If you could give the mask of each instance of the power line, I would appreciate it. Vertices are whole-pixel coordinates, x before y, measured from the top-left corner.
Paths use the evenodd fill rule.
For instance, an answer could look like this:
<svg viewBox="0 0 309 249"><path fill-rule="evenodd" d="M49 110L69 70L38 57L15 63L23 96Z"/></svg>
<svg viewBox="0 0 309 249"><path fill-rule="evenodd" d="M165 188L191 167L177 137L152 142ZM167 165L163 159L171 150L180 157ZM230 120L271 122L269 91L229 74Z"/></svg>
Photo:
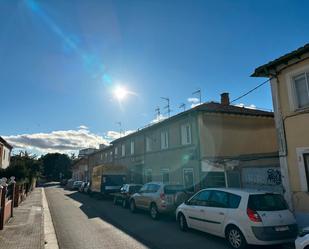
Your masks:
<svg viewBox="0 0 309 249"><path fill-rule="evenodd" d="M259 88L270 81L272 78L270 78L268 79L255 87L255 88L252 89L240 96L230 102L231 103L232 103L246 96L252 92Z"/></svg>

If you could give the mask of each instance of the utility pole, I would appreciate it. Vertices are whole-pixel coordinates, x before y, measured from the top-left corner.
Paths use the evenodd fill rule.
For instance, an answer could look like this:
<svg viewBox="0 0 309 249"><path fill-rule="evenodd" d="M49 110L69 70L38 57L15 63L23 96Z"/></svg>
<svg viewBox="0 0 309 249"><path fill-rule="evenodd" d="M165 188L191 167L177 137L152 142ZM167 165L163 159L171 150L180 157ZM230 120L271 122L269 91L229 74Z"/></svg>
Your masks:
<svg viewBox="0 0 309 249"><path fill-rule="evenodd" d="M167 101L167 105L163 108L166 109L167 109L168 117L170 117L171 110L170 107L170 99L166 97L162 97L160 98L166 101Z"/></svg>
<svg viewBox="0 0 309 249"><path fill-rule="evenodd" d="M181 103L182 104L178 107L181 109L182 107L184 112L186 108L186 104L185 103Z"/></svg>
<svg viewBox="0 0 309 249"><path fill-rule="evenodd" d="M197 95L199 99L199 104L203 103L202 102L201 89L198 89L198 90L192 93L192 95Z"/></svg>

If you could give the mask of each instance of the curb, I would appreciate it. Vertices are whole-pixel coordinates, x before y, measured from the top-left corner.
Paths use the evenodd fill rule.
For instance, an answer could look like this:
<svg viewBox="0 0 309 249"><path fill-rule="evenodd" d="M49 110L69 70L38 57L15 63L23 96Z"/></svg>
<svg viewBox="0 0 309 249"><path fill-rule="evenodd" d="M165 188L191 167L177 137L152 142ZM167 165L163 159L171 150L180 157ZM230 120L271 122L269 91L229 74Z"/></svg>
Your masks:
<svg viewBox="0 0 309 249"><path fill-rule="evenodd" d="M45 244L44 248L47 249L59 249L58 243L53 223L48 205L48 204L45 193L45 189L43 187L42 189L42 201L43 207L44 227L44 238Z"/></svg>

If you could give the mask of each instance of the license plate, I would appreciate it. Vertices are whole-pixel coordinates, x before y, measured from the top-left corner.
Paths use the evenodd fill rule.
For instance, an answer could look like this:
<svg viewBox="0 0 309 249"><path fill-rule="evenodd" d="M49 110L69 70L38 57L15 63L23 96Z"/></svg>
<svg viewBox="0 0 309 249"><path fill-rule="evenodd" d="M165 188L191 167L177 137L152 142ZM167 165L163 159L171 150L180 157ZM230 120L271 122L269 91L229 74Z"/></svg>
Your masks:
<svg viewBox="0 0 309 249"><path fill-rule="evenodd" d="M289 228L288 226L280 226L282 227L277 227L274 229L278 232L286 231L290 229Z"/></svg>

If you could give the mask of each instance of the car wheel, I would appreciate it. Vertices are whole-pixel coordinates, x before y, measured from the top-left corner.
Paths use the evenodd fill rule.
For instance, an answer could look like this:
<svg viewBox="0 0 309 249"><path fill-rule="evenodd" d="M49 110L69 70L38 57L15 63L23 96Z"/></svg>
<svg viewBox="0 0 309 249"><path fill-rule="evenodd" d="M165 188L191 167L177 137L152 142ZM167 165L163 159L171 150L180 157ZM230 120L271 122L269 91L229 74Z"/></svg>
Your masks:
<svg viewBox="0 0 309 249"><path fill-rule="evenodd" d="M118 200L116 196L115 196L113 200L114 205L117 205Z"/></svg>
<svg viewBox="0 0 309 249"><path fill-rule="evenodd" d="M151 204L150 211L150 215L153 220L154 220L158 219L159 215L159 213L156 205L155 204Z"/></svg>
<svg viewBox="0 0 309 249"><path fill-rule="evenodd" d="M127 207L127 202L124 198L122 201L122 207L125 208Z"/></svg>
<svg viewBox="0 0 309 249"><path fill-rule="evenodd" d="M185 216L181 213L180 213L178 218L179 226L179 227L181 231L187 231L188 229L188 227Z"/></svg>
<svg viewBox="0 0 309 249"><path fill-rule="evenodd" d="M226 238L229 243L230 246L235 249L242 249L246 248L247 244L245 238L240 230L235 226L229 226L226 233Z"/></svg>
<svg viewBox="0 0 309 249"><path fill-rule="evenodd" d="M135 202L136 201L132 200L130 202L130 210L133 214L134 213L136 212L136 207Z"/></svg>

